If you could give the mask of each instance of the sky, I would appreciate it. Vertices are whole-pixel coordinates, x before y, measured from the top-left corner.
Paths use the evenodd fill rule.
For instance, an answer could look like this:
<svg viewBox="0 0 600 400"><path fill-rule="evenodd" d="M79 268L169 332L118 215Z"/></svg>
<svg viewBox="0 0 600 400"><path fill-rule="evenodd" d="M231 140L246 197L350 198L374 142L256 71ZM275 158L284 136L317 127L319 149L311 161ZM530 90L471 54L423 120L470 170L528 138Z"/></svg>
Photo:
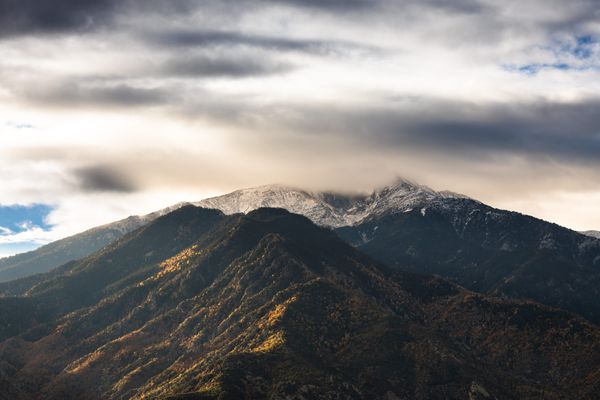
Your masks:
<svg viewBox="0 0 600 400"><path fill-rule="evenodd" d="M500 208L523 212L578 230L600 229L600 1L596 0L455 0L54 0L0 0L0 256L17 253L77 232L133 214L142 214L182 201L192 201L244 187L280 182L310 189L366 192L402 176L436 188L460 192Z"/></svg>

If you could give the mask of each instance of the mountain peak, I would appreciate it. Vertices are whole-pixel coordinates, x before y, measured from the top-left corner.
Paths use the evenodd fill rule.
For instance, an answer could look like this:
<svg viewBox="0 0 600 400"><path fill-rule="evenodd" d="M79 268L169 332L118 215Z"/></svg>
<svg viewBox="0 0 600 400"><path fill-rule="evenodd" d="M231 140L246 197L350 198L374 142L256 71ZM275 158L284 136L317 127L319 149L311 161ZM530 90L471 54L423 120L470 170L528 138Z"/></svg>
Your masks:
<svg viewBox="0 0 600 400"><path fill-rule="evenodd" d="M410 179L400 176L396 176L392 183L385 187L392 188L417 188L426 187L422 185L421 185ZM432 189L427 188L430 190Z"/></svg>
<svg viewBox="0 0 600 400"><path fill-rule="evenodd" d="M379 194L395 192L402 192L400 193L413 192L420 193L425 196L440 198L454 198L471 199L468 196L450 191L446 190L439 191L435 190L428 186L420 184L412 180L402 177L396 177L392 184L386 186L374 192L375 194Z"/></svg>
<svg viewBox="0 0 600 400"><path fill-rule="evenodd" d="M313 192L281 184L275 184L243 189L224 195L203 200L194 204L204 207L221 209L225 214L246 213L261 207L283 208L293 213L304 215L319 225L334 228L338 227L355 225L373 217L390 213L402 212L437 201L450 198L466 198L449 192L437 192L428 187L404 178L399 177L390 185L374 191L371 195L352 195L329 192Z"/></svg>
<svg viewBox="0 0 600 400"><path fill-rule="evenodd" d="M182 202L146 215L134 216L95 228L50 244L31 252L0 260L0 282L50 270L67 262L89 255L128 233L133 231L175 210L191 205L220 210L225 214L247 213L253 210L265 207L282 208L294 213L303 215L319 225L332 228L356 225L378 216L408 211L418 207L429 207L433 204L441 204L448 199L467 198L464 196L449 192L438 192L405 178L399 177L391 184L368 195L359 193L353 194L325 191L316 192L280 183L241 189L225 195L211 198L194 203Z"/></svg>

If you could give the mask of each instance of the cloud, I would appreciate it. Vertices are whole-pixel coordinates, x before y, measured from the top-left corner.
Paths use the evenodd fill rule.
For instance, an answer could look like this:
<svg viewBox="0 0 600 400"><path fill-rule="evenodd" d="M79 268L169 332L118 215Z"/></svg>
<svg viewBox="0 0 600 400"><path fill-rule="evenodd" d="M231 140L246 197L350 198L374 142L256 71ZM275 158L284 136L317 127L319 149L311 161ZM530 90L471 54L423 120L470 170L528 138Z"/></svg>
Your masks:
<svg viewBox="0 0 600 400"><path fill-rule="evenodd" d="M163 30L159 32L146 32L142 35L142 39L150 43L168 47L180 47L189 48L194 47L207 48L219 46L241 46L258 48L281 52L300 52L324 55L342 55L351 51L360 51L364 53L375 53L379 50L375 47L344 40L322 40L291 38L245 33L235 31L215 30Z"/></svg>
<svg viewBox="0 0 600 400"><path fill-rule="evenodd" d="M377 10L392 5L398 5L402 8L408 7L433 8L451 12L468 13L474 13L479 12L486 8L485 2L478 0L411 0L400 2L396 2L392 0L271 0L271 2L305 8L338 13L341 12L364 12L370 10ZM263 0L263 2L269 2L269 0Z"/></svg>
<svg viewBox="0 0 600 400"><path fill-rule="evenodd" d="M275 0L275 2L297 6L332 10L336 11L345 10L360 10L374 7L381 2L377 0Z"/></svg>
<svg viewBox="0 0 600 400"><path fill-rule="evenodd" d="M291 106L277 113L271 112L271 123L276 123L275 129L294 130L310 136L317 132L331 134L374 148L412 148L424 151L438 151L455 154L458 158L470 153L492 154L503 153L520 154L535 157L551 157L570 163L600 164L600 113L600 98L593 98L576 102L556 102L545 100L510 104L500 103L475 103L427 98L419 98L406 101L390 101L359 108L321 105L317 107Z"/></svg>
<svg viewBox="0 0 600 400"><path fill-rule="evenodd" d="M273 62L265 59L256 59L240 57L218 57L203 55L198 55L194 56L181 56L173 58L165 62L159 69L160 73L167 77L187 77L210 78L221 77L238 78L263 76L284 73L292 70L294 68L291 64Z"/></svg>
<svg viewBox="0 0 600 400"><path fill-rule="evenodd" d="M52 107L89 107L93 106L100 107L132 107L162 105L174 100L173 93L161 87L138 87L123 83L88 82L84 78L80 83L74 78L71 82L64 80L46 85L35 85L21 86L14 89L17 97L35 103L42 104Z"/></svg>
<svg viewBox="0 0 600 400"><path fill-rule="evenodd" d="M103 74L64 74L52 73L44 75L42 70L34 67L27 67L15 73L14 68L3 68L0 64L0 84L15 101L52 109L106 109L147 108L167 106L185 107L189 99L216 99L225 97L207 89L203 83L218 79L231 79L260 78L284 75L301 67L290 61L281 61L267 54L249 54L243 51L227 51L188 51L156 56L149 60L141 60L124 67L120 66ZM35 127L30 124L17 126L7 121L6 127L23 129ZM208 104L216 101L208 100Z"/></svg>
<svg viewBox="0 0 600 400"><path fill-rule="evenodd" d="M134 192L137 188L135 184L122 172L106 166L94 166L84 168L76 169L73 173L78 184L81 189L88 192L120 192L125 193Z"/></svg>
<svg viewBox="0 0 600 400"><path fill-rule="evenodd" d="M54 237L51 232L40 227L31 225L26 229L16 233L8 234L4 234L0 235L0 245L13 244L44 244L48 243L54 239Z"/></svg>
<svg viewBox="0 0 600 400"><path fill-rule="evenodd" d="M161 15L173 15L186 16L198 10L217 12L227 11L231 14L248 12L257 8L267 8L273 6L273 2L265 1L197 0L58 0L50 2L39 0L0 0L0 37L12 37L22 35L32 35L75 32L90 32L102 27L115 25L117 20L136 14ZM295 6L339 11L372 8L375 3L369 0L325 0L319 1L303 0L278 0L280 4L289 4Z"/></svg>
<svg viewBox="0 0 600 400"><path fill-rule="evenodd" d="M57 0L53 1L35 0L0 0L0 37L13 37L23 35L61 34L68 33L87 33L95 31L100 28L105 28L116 24L115 20L137 14L160 15L164 16L189 14L195 8L203 5L210 6L218 3L218 1L192 0Z"/></svg>
<svg viewBox="0 0 600 400"><path fill-rule="evenodd" d="M115 0L63 0L53 1L27 0L0 0L0 35L9 36L23 34L35 34L47 32L82 31L89 30L105 23L111 18L116 6L119 2Z"/></svg>

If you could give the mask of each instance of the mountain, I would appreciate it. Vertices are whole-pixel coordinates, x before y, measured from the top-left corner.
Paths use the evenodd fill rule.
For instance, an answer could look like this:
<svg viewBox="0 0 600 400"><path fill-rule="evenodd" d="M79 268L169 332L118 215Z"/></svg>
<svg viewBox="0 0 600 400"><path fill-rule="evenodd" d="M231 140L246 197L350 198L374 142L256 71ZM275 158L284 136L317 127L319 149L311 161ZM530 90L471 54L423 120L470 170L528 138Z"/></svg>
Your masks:
<svg viewBox="0 0 600 400"><path fill-rule="evenodd" d="M312 192L282 185L269 185L235 191L225 195L207 199L194 203L196 206L219 209L226 214L245 213L263 207L283 208L291 212L306 216L319 225L333 228L358 224L372 218L390 213L401 212L442 199L465 197L448 191L439 192L403 179L397 179L394 184L368 195L352 194L353 195L329 192Z"/></svg>
<svg viewBox="0 0 600 400"><path fill-rule="evenodd" d="M582 234L591 237L595 238L600 239L600 231L585 231L583 232L579 232Z"/></svg>
<svg viewBox="0 0 600 400"><path fill-rule="evenodd" d="M200 201L193 204L202 207L219 209L227 214L244 213L263 207L273 207L284 208L292 212L307 216L317 224L330 227L338 227L356 224L373 215L401 210L406 210L418 203L440 197L448 197L459 196L448 192L435 192L426 187L417 185L405 180L399 179L394 186L368 196L364 195L348 195L326 192L312 192L281 185L269 185L255 188L239 190L226 195ZM187 203L180 203L144 216L134 216L95 228L49 244L32 251L14 256L0 259L0 283L49 271L65 263L85 257L113 242L126 234Z"/></svg>
<svg viewBox="0 0 600 400"><path fill-rule="evenodd" d="M600 241L548 222L514 212L499 210L469 199L445 199L411 211L385 215L354 226L339 228L336 232L344 239L366 253L394 268L409 271L439 275L450 279L471 290L496 296L519 299L526 298L576 313L596 323L600 322Z"/></svg>
<svg viewBox="0 0 600 400"><path fill-rule="evenodd" d="M449 279L471 290L496 296L519 299L531 299L553 307L561 308L578 314L596 323L600 323L600 305L597 300L600 295L600 241L547 222L517 213L495 209L470 198L450 192L440 192L399 178L394 184L368 195L349 195L326 192L311 192L279 185L272 185L240 190L226 195L199 201L195 205L222 210L226 214L246 213L261 207L279 207L306 216L319 225L334 228L339 236L359 249L395 269L423 273L436 274ZM42 279L35 276L0 286L0 295L12 295L21 293L33 282ZM98 241L96 247L87 247L81 244L86 235L76 235L71 247L78 248L78 256L86 256L93 249L106 245L110 240ZM163 210L141 220L137 216L131 219L141 225L167 212ZM69 252L59 251L62 256L52 266L76 257L64 257ZM23 268L12 268L3 274L19 272L21 276L29 271ZM48 264L39 265L32 262L38 272L48 270ZM110 237L114 239L126 233L124 229ZM116 225L112 224L101 229L110 229Z"/></svg>
<svg viewBox="0 0 600 400"><path fill-rule="evenodd" d="M600 390L600 328L570 314L529 302L501 300L473 293L440 278L392 271L340 240L332 231L318 227L304 217L279 209L264 209L228 216L218 211L186 206L159 218L87 258L61 267L27 289L25 296L0 299L0 310L12 310L1 321L4 338L0 343L0 399L345 399L595 399Z"/></svg>
<svg viewBox="0 0 600 400"><path fill-rule="evenodd" d="M281 207L306 216L319 225L335 228L340 237L375 258L394 268L415 272L436 274L450 279L472 290L497 296L512 298L528 298L552 306L575 312L596 323L600 322L600 242L557 225L517 213L495 209L470 198L450 192L439 192L406 180L399 179L392 185L363 196L351 196L329 193L314 193L275 185L237 191L227 195L201 201L198 205L217 208L226 213L245 212L264 206Z"/></svg>
<svg viewBox="0 0 600 400"><path fill-rule="evenodd" d="M7 281L49 271L70 261L86 257L130 232L167 213L185 204L183 203L143 216L132 216L125 219L91 229L81 233L56 241L32 251L0 259L0 282Z"/></svg>

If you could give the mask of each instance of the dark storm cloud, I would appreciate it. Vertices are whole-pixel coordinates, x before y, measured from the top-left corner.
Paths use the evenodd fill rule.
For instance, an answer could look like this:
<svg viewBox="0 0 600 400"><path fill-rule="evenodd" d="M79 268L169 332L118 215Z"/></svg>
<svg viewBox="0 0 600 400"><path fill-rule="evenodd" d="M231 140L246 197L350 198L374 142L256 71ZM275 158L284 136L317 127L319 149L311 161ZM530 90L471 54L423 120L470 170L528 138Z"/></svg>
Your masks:
<svg viewBox="0 0 600 400"><path fill-rule="evenodd" d="M14 35L34 33L55 32L87 30L108 22L119 3L119 0L61 0L55 1L33 0L0 0L0 35Z"/></svg>
<svg viewBox="0 0 600 400"><path fill-rule="evenodd" d="M57 33L78 33L91 31L97 28L114 24L116 17L128 18L134 16L146 16L157 15L167 18L178 15L189 15L199 8L208 13L213 12L223 13L227 9L220 3L228 3L230 7L234 4L234 0L221 1L217 0L52 0L0 0L0 37L9 37L23 35Z"/></svg>
<svg viewBox="0 0 600 400"><path fill-rule="evenodd" d="M199 56L179 56L166 62L158 71L166 77L195 77L202 78L221 77L238 78L269 75L287 72L293 69L292 65L274 62L268 60L262 59L223 57Z"/></svg>
<svg viewBox="0 0 600 400"><path fill-rule="evenodd" d="M188 15L196 10L201 10L205 13L237 14L263 7L273 6L273 1L246 0L239 1L227 0L223 1L211 0L57 0L53 1L45 0L0 0L0 37L34 34L74 32L90 31L100 26L112 23L116 16L126 16L135 14ZM280 0L279 3L286 3L302 7L337 10L373 7L374 2L368 0L304 0Z"/></svg>
<svg viewBox="0 0 600 400"><path fill-rule="evenodd" d="M82 168L73 171L76 182L80 189L87 192L118 192L127 193L135 191L137 189L137 185L132 180L116 169L106 166L94 166L90 167Z"/></svg>
<svg viewBox="0 0 600 400"><path fill-rule="evenodd" d="M277 107L271 107L268 111L278 128L313 135L316 131L320 134L335 134L344 139L365 146L391 148L410 148L440 151L462 157L467 154L519 154L535 157L551 157L577 163L600 164L600 99L595 99L573 103L562 103L542 101L536 103L498 104L475 104L464 102L450 102L431 99L405 99L392 106L385 102L365 108L318 107L288 106L277 112ZM292 115L292 120L286 117Z"/></svg>
<svg viewBox="0 0 600 400"><path fill-rule="evenodd" d="M393 118L387 128L389 133L388 138L399 143L405 140L427 146L435 146L449 151L480 150L491 152L505 152L538 156L556 157L577 162L600 162L600 112L600 100L590 100L572 104L545 102L529 104L475 106L468 104L461 104L439 107L435 116L428 112L421 119L404 121Z"/></svg>
<svg viewBox="0 0 600 400"><path fill-rule="evenodd" d="M81 32L91 31L97 28L112 24L117 16L126 17L134 15L160 15L164 17L169 17L175 15L188 15L196 9L202 7L216 11L219 0L53 0L0 0L0 37L35 34Z"/></svg>
<svg viewBox="0 0 600 400"><path fill-rule="evenodd" d="M197 12L207 18L234 23L240 16L283 5L287 5L300 10L314 10L337 14L344 13L351 13L361 18L370 14L394 18L410 15L418 18L432 11L461 14L486 15L486 20L493 17L493 6L480 0L410 0L406 1L384 0L57 0L53 1L35 0L0 0L0 37L34 34L89 31L101 26L112 24L117 17L123 20L133 17L157 15L166 18L177 16L188 16ZM544 23L547 30L572 30L583 24L597 20L600 0L574 0L572 9L578 10L563 18L551 19ZM289 43L279 45L285 48Z"/></svg>

